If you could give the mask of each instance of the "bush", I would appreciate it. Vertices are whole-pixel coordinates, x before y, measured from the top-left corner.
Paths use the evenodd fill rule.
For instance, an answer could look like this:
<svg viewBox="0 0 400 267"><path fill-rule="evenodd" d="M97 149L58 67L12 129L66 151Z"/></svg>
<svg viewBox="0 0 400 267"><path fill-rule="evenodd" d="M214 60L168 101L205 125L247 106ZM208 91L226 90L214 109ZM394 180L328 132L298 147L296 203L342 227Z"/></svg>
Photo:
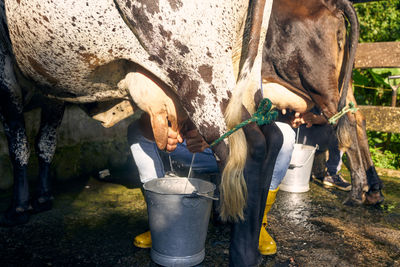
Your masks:
<svg viewBox="0 0 400 267"><path fill-rule="evenodd" d="M377 167L392 169L400 169L400 134L394 134L390 135L387 133L373 132L371 131L366 134L368 134L368 141L373 162L374 162ZM390 140L387 139L390 138Z"/></svg>
<svg viewBox="0 0 400 267"><path fill-rule="evenodd" d="M360 4L356 4L355 8L359 17L360 25L360 42L371 42L394 41L400 41L400 2L397 0L389 0L387 1L383 1Z"/></svg>

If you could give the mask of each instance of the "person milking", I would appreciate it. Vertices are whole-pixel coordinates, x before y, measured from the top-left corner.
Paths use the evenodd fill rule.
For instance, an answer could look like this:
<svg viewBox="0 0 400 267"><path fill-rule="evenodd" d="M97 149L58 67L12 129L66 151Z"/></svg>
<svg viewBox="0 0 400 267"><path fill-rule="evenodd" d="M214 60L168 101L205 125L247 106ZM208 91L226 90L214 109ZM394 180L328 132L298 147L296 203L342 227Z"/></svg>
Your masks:
<svg viewBox="0 0 400 267"><path fill-rule="evenodd" d="M128 141L133 158L138 170L141 182L145 183L153 179L165 177L167 168L165 168L163 161L160 155L165 152L159 150L154 139L149 117L145 112L139 120L135 121L128 126ZM192 166L192 170L197 174L203 175L219 173L218 164L211 149L194 127L194 125L186 125L183 138L178 132L175 132L170 128L168 132L168 140L167 151L173 151L167 155L172 162L176 162L185 167L189 167L192 161L192 153L196 153ZM274 168L273 176L269 190L260 233L259 242L259 250L262 255L270 255L275 254L277 249L276 243L266 230L267 222L267 215L271 207L275 200L279 187L281 181L285 175L289 165L295 139L295 133L288 123L281 122L272 122L277 125L281 133L276 135L276 139L274 145L279 153ZM150 248L152 245L151 234L149 230L134 238L134 246L141 248Z"/></svg>

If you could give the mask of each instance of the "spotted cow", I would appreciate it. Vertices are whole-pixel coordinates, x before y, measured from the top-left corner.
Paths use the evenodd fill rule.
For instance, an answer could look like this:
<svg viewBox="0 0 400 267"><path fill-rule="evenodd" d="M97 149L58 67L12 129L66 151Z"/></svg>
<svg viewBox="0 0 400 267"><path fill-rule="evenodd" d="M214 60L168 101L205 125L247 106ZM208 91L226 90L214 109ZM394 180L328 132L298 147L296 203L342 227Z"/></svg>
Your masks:
<svg viewBox="0 0 400 267"><path fill-rule="evenodd" d="M260 86L261 72L261 54L273 1L213 1L147 0L133 1L127 0L49 1L1 0L3 55L1 93L10 96L3 101L1 110L6 127L13 124L15 119L22 119L21 98L21 92L33 87L50 99L75 103L88 103L115 100L132 102L150 115L153 130L158 147L164 150L168 143L168 131L178 131L183 120L178 115L182 113L192 121L207 142L211 142L253 112L256 105L254 95ZM230 260L232 266L254 266L258 259L258 233L267 192L254 186L270 179L262 170L264 166L269 166L265 160L265 136L259 128L251 124L231 136L228 141L220 143L212 149L220 160L223 171L221 186L221 218L233 220ZM19 170L14 187L14 198L10 209L2 217L6 223L26 213L29 206L29 197L26 179L26 159L28 154L23 122L10 128L8 135L17 139L9 138L12 159L15 170ZM12 105L17 112L18 118L9 115L6 105ZM21 151L12 145L25 144Z"/></svg>

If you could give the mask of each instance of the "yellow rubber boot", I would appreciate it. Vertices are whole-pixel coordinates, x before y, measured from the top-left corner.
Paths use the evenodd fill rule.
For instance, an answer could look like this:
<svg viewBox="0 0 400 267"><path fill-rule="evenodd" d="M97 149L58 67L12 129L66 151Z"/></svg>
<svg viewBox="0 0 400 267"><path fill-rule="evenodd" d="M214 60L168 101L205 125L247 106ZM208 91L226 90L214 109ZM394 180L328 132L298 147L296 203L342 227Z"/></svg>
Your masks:
<svg viewBox="0 0 400 267"><path fill-rule="evenodd" d="M266 229L268 223L267 222L267 213L270 211L271 207L275 201L277 192L278 192L279 188L279 186L277 189L273 190L269 190L268 196L267 198L266 205L262 222L262 226L260 231L259 242L259 252L263 255L272 255L276 253L277 249L276 243L272 237L269 234Z"/></svg>
<svg viewBox="0 0 400 267"><path fill-rule="evenodd" d="M134 245L137 247L142 248L151 248L152 244L151 234L150 231L147 231L135 237L134 241Z"/></svg>

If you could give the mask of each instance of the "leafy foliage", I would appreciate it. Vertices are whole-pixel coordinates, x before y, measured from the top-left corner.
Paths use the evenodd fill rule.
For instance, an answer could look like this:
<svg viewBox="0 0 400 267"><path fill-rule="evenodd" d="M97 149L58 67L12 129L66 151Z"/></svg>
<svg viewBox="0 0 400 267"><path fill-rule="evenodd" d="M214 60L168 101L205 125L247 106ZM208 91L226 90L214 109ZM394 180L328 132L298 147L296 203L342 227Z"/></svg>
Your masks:
<svg viewBox="0 0 400 267"><path fill-rule="evenodd" d="M391 169L400 169L400 134L391 134L386 133L374 132L371 131L366 134L368 134L368 141L370 148L372 159L376 166L379 167Z"/></svg>
<svg viewBox="0 0 400 267"><path fill-rule="evenodd" d="M400 41L400 1L396 0L389 0L385 1L381 1L361 4L356 4L355 6L360 22L360 42L370 42L393 41Z"/></svg>
<svg viewBox="0 0 400 267"><path fill-rule="evenodd" d="M371 69L362 69L364 70L356 69L353 70L353 82L355 94L356 99L358 104L367 105L389 106L391 104L392 92L391 85L394 85L400 83L400 79L393 80L389 81L388 78L389 76L398 75L400 74L400 69L391 68L383 68L381 69L373 68ZM400 96L398 96L398 100L400 100Z"/></svg>

